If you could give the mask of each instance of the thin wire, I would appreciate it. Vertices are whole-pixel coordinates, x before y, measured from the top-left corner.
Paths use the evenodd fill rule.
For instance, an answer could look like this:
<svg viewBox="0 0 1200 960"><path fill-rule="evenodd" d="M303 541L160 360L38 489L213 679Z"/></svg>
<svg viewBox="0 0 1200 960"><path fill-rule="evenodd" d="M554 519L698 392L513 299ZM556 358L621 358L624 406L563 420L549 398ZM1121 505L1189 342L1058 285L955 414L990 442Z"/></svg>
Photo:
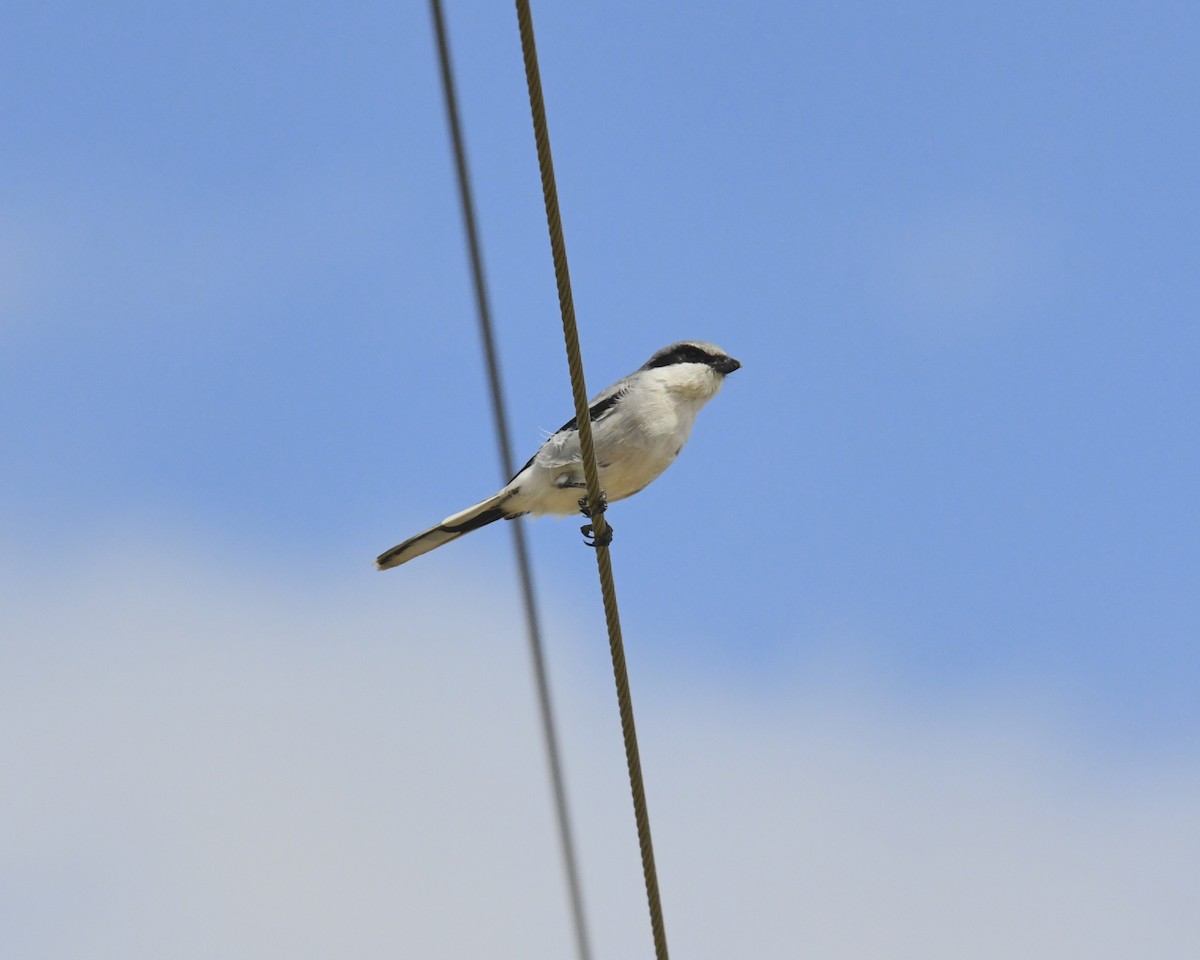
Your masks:
<svg viewBox="0 0 1200 960"><path fill-rule="evenodd" d="M602 499L588 409L588 401L553 166L529 0L515 0L539 164L565 341L587 487L587 496L596 543L596 553L636 823L656 956L657 960L669 960L632 705L610 554L605 538L608 527L601 509Z"/></svg>
<svg viewBox="0 0 1200 960"><path fill-rule="evenodd" d="M480 335L483 342L502 471L502 482L506 483L515 472L511 449L510 435L479 240L445 22L440 0L429 0L434 23L448 123L452 139L462 212L471 265ZM577 952L580 960L590 960L591 954L580 880L544 653L531 569L522 520L518 519L511 523L543 734L550 774L564 868L566 874Z"/></svg>

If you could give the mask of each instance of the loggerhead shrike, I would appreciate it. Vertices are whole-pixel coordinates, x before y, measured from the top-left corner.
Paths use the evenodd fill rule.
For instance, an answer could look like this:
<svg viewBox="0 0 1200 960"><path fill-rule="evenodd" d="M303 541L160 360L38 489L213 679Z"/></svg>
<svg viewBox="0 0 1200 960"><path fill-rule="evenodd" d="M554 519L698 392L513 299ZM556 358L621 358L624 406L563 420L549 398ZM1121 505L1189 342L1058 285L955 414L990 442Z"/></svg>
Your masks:
<svg viewBox="0 0 1200 960"><path fill-rule="evenodd" d="M742 365L714 344L697 341L682 341L659 350L640 369L616 382L591 400L589 411L604 502L620 500L638 493L667 469L687 442L699 409L719 391L725 376ZM582 510L587 516L586 498L580 499L580 492L586 490L576 418L572 419L547 439L531 460L499 492L381 554L375 562L379 570L392 568L497 520L526 515L568 515Z"/></svg>

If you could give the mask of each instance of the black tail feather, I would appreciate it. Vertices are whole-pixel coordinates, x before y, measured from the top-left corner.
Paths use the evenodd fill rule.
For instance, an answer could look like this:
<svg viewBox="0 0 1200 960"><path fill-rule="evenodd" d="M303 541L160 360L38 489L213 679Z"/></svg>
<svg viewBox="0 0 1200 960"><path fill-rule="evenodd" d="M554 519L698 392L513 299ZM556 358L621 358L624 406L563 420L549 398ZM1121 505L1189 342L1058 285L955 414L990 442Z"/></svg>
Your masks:
<svg viewBox="0 0 1200 960"><path fill-rule="evenodd" d="M441 529L451 533L461 534L473 531L498 520L508 518L505 510L499 507L494 507L483 512L458 525L451 525L443 524L439 525Z"/></svg>

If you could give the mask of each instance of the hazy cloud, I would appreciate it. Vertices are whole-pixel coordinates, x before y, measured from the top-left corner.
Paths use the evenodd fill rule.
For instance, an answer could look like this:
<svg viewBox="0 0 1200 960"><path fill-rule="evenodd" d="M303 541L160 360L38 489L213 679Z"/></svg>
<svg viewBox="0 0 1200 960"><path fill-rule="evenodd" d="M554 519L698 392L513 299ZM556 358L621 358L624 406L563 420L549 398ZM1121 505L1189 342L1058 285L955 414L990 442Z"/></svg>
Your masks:
<svg viewBox="0 0 1200 960"><path fill-rule="evenodd" d="M1006 203L999 196L985 199L945 197L890 215L869 228L868 278L881 319L913 332L953 337L1009 327L1042 309L1055 284L1052 279L1061 256L1059 230L1042 214L1031 213L1019 201Z"/></svg>
<svg viewBox="0 0 1200 960"><path fill-rule="evenodd" d="M368 576L340 583L267 575L221 557L176 564L165 542L121 551L90 550L93 565L52 574L1 560L8 637L0 647L0 758L0 878L6 915L0 927L0 952L11 957L569 957L570 941L523 642L512 600L484 585ZM1184 957L1200 949L1193 892L1200 886L1200 781L1194 759L1152 769L1129 761L1084 761L1068 739L1007 701L933 721L902 713L851 683L791 682L787 692L752 699L720 688L664 691L655 676L635 684L668 926L676 952L692 957ZM598 956L651 955L610 679L583 671L582 638L557 625L551 652Z"/></svg>

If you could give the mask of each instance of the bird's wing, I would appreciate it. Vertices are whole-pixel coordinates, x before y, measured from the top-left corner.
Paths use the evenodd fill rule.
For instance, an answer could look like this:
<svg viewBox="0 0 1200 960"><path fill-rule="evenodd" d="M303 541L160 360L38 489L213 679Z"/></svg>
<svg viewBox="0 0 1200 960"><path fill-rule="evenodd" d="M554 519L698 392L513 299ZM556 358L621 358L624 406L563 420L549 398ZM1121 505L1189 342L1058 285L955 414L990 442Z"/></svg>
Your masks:
<svg viewBox="0 0 1200 960"><path fill-rule="evenodd" d="M581 450L577 426L577 417L573 417L549 437L538 451L517 473L517 476L536 461L545 468L552 469L580 461ZM611 414L627 393L629 388L628 378L624 378L595 396L589 404L589 420L594 424Z"/></svg>

